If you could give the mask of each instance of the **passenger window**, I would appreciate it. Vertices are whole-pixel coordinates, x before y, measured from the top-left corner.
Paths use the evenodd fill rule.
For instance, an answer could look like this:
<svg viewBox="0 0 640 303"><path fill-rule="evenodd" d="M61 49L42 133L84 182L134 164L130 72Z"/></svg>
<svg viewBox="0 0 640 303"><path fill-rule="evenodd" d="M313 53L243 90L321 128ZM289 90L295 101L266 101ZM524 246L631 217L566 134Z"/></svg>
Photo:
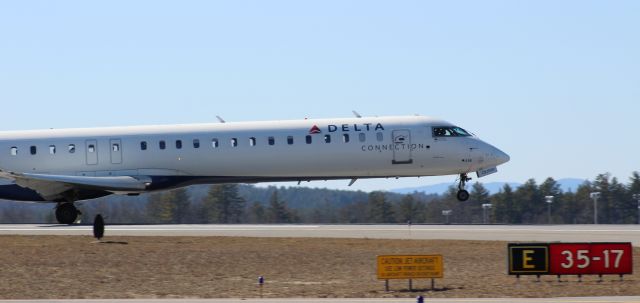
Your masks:
<svg viewBox="0 0 640 303"><path fill-rule="evenodd" d="M275 145L275 138L271 136L269 137L268 138L268 144L272 146Z"/></svg>
<svg viewBox="0 0 640 303"><path fill-rule="evenodd" d="M51 155L54 155L56 152L56 146L54 145L50 145L49 147L49 151Z"/></svg>
<svg viewBox="0 0 640 303"><path fill-rule="evenodd" d="M162 141L159 141L159 147L161 150L165 150L166 148L166 142L164 140L160 140Z"/></svg>
<svg viewBox="0 0 640 303"><path fill-rule="evenodd" d="M238 145L238 139L236 138L232 138L231 141L231 146L233 147L237 147Z"/></svg>
<svg viewBox="0 0 640 303"><path fill-rule="evenodd" d="M182 149L182 141L180 140L176 140L175 143L176 149Z"/></svg>
<svg viewBox="0 0 640 303"><path fill-rule="evenodd" d="M32 146L31 145L30 150L31 155L36 155L37 153L37 148L36 146Z"/></svg>
<svg viewBox="0 0 640 303"><path fill-rule="evenodd" d="M343 134L343 143L348 143L350 140L349 134Z"/></svg>
<svg viewBox="0 0 640 303"><path fill-rule="evenodd" d="M287 138L287 142L289 145L293 145L294 144L294 140L293 136L288 136Z"/></svg>
<svg viewBox="0 0 640 303"><path fill-rule="evenodd" d="M91 145L88 145L88 152L90 153L94 153L95 151L95 147L92 143Z"/></svg>
<svg viewBox="0 0 640 303"><path fill-rule="evenodd" d="M377 139L377 141L381 141L379 142L383 141L383 134L382 132L378 132L376 135Z"/></svg>
<svg viewBox="0 0 640 303"><path fill-rule="evenodd" d="M364 133L360 133L359 136L359 141L361 142L365 142L366 140L366 134Z"/></svg>
<svg viewBox="0 0 640 303"><path fill-rule="evenodd" d="M72 154L75 153L76 149L75 145L74 144L70 144L69 146L68 144L68 152Z"/></svg>
<svg viewBox="0 0 640 303"><path fill-rule="evenodd" d="M146 141L142 141L141 143L140 141L140 146L141 150L147 150L148 146L147 147L147 143Z"/></svg>
<svg viewBox="0 0 640 303"><path fill-rule="evenodd" d="M256 139L255 137L251 137L250 139L249 137L249 145L251 146L255 146L256 144Z"/></svg>
<svg viewBox="0 0 640 303"><path fill-rule="evenodd" d="M325 143L330 143L331 141L331 135L330 135L326 134L328 135L324 135L324 139Z"/></svg>
<svg viewBox="0 0 640 303"><path fill-rule="evenodd" d="M212 139L212 146L213 148L217 148L219 147L219 143L218 139Z"/></svg>
<svg viewBox="0 0 640 303"><path fill-rule="evenodd" d="M17 156L18 152L18 148L16 147L11 147L10 152L11 155L13 156Z"/></svg>
<svg viewBox="0 0 640 303"><path fill-rule="evenodd" d="M112 147L112 151L116 152L120 151L120 145L118 144L113 144Z"/></svg>
<svg viewBox="0 0 640 303"><path fill-rule="evenodd" d="M193 147L196 149L200 148L200 140L198 139L194 139L193 142Z"/></svg>
<svg viewBox="0 0 640 303"><path fill-rule="evenodd" d="M308 144L312 144L312 137L311 135L307 135L306 138L306 143Z"/></svg>

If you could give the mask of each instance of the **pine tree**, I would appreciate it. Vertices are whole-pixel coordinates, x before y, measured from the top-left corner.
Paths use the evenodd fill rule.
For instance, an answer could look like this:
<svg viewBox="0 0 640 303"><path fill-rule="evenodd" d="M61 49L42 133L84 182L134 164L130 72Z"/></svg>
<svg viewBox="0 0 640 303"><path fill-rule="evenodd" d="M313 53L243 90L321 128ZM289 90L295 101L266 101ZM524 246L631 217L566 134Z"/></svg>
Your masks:
<svg viewBox="0 0 640 303"><path fill-rule="evenodd" d="M147 204L147 214L151 223L170 223L173 219L173 210L175 206L169 197L169 192L153 194L149 197L149 201Z"/></svg>
<svg viewBox="0 0 640 303"><path fill-rule="evenodd" d="M590 193L596 190L591 182L587 181L578 187L578 188L574 196L574 203L575 209L573 209L573 212L568 212L567 214L570 219L569 223L576 224L588 224L593 223L593 201L590 197Z"/></svg>
<svg viewBox="0 0 640 303"><path fill-rule="evenodd" d="M542 216L546 210L542 196L534 179L529 179L526 183L518 188L515 193L516 211L519 217L517 221L519 223L525 223L530 224L543 222L542 220Z"/></svg>
<svg viewBox="0 0 640 303"><path fill-rule="evenodd" d="M346 223L363 223L367 222L368 218L368 203L365 201L356 201L356 202L343 206L339 211L339 221Z"/></svg>
<svg viewBox="0 0 640 303"><path fill-rule="evenodd" d="M539 186L539 191L544 203L543 204L547 210L546 219L541 221L539 217L538 223L544 222L549 224L553 222L557 222L559 220L552 218L557 216L558 210L564 202L564 198L563 193L559 185L553 178L549 177ZM546 197L552 195L553 199L551 204L547 203ZM549 222L548 213L550 209L552 217Z"/></svg>
<svg viewBox="0 0 640 303"><path fill-rule="evenodd" d="M266 218L265 209L261 203L257 202L253 202L247 211L248 217L248 222L251 223L258 223L258 224L266 222Z"/></svg>
<svg viewBox="0 0 640 303"><path fill-rule="evenodd" d="M269 206L267 210L267 218L269 223L292 223L292 217L289 211L286 206L286 202L280 200L278 196L278 190L275 190L272 194L269 201Z"/></svg>
<svg viewBox="0 0 640 303"><path fill-rule="evenodd" d="M627 198L630 202L630 207L631 209L629 217L632 217L631 223L635 223L640 224L640 214L637 212L640 212L640 202L636 199L633 198L633 195L640 195L640 172L634 171L631 176L629 182L630 182L627 188Z"/></svg>
<svg viewBox="0 0 640 303"><path fill-rule="evenodd" d="M484 210L481 205L490 203L490 194L481 182L477 182L473 184L471 192L471 197L470 201L465 203L465 215L469 218L471 223L479 223L483 222ZM487 211L487 218L491 212ZM490 222L489 217L487 222Z"/></svg>
<svg viewBox="0 0 640 303"><path fill-rule="evenodd" d="M173 211L172 222L179 224L184 224L189 223L189 217L191 205L189 195L186 188L180 188L172 191L173 197L172 197L174 205Z"/></svg>
<svg viewBox="0 0 640 303"><path fill-rule="evenodd" d="M494 214L496 222L503 223L509 223L511 224L516 223L516 216L514 206L514 194L512 189L509 184L505 184L499 193L493 195L491 199L494 206Z"/></svg>
<svg viewBox="0 0 640 303"><path fill-rule="evenodd" d="M627 198L626 189L624 185L618 181L615 177L611 180L609 197L610 199L609 205L610 209L610 223L615 224L623 224L634 223L633 217L631 211L633 206Z"/></svg>
<svg viewBox="0 0 640 303"><path fill-rule="evenodd" d="M241 221L245 206L245 200L239 196L237 184L220 184L211 186L208 195L203 202L202 205L205 223L221 223L225 224L232 223L240 223Z"/></svg>
<svg viewBox="0 0 640 303"><path fill-rule="evenodd" d="M148 215L152 223L182 223L186 221L190 202L189 197L185 189L178 189L176 190L169 191L162 193L154 194L150 196L147 206Z"/></svg>
<svg viewBox="0 0 640 303"><path fill-rule="evenodd" d="M387 201L385 193L378 191L374 191L369 194L369 222L374 223L395 223L394 214L392 209L392 205Z"/></svg>
<svg viewBox="0 0 640 303"><path fill-rule="evenodd" d="M629 180L628 191L631 195L636 194L640 194L640 173L636 171L635 170Z"/></svg>
<svg viewBox="0 0 640 303"><path fill-rule="evenodd" d="M594 181L595 191L600 192L600 196L597 203L598 219L598 223L609 223L612 221L612 217L611 206L612 202L611 191L610 174L607 173L603 174L599 174Z"/></svg>
<svg viewBox="0 0 640 303"><path fill-rule="evenodd" d="M397 206L398 221L403 222L420 222L424 221L424 203L418 200L412 195L405 195Z"/></svg>

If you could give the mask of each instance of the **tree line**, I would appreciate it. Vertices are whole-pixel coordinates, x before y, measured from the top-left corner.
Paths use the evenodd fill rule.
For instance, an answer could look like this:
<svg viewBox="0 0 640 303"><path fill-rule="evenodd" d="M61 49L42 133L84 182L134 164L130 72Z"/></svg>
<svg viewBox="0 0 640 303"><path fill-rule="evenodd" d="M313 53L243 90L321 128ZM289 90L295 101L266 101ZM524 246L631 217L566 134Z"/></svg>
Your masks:
<svg viewBox="0 0 640 303"><path fill-rule="evenodd" d="M640 207L632 195L640 193L640 173L634 172L626 184L608 174L600 174L592 181L586 181L574 191L563 191L553 178L548 178L538 185L533 178L515 189L506 184L498 193L490 194L481 182L471 185L471 199L466 202L457 202L455 186L440 195L419 193L401 194L378 191L371 192L316 189L301 187L261 187L233 184L224 184L191 187L133 197L115 196L79 203L83 222L92 222L93 217L100 212L109 223L203 224L233 224L240 223L257 224L280 223L417 223L437 224L446 222L461 224L491 223L508 224L588 224L594 221L594 202L589 195L593 192L600 192L597 207L599 224L632 224L638 222ZM28 204L3 201L0 205L0 223L54 223L53 204ZM554 196L551 206L546 203L546 196ZM483 204L490 204L491 208L483 208ZM447 216L443 216L443 211L449 211Z"/></svg>

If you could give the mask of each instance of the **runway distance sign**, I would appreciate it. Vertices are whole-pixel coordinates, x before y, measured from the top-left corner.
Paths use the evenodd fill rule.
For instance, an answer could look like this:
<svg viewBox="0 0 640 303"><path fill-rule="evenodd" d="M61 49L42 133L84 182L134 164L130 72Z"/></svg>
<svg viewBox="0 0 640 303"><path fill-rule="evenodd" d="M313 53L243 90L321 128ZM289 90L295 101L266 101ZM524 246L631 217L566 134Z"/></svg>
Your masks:
<svg viewBox="0 0 640 303"><path fill-rule="evenodd" d="M377 257L377 276L379 280L402 279L424 279L443 278L443 259L442 255L385 255Z"/></svg>
<svg viewBox="0 0 640 303"><path fill-rule="evenodd" d="M509 268L509 275L543 275L549 273L549 245L542 243L510 243L508 246Z"/></svg>
<svg viewBox="0 0 640 303"><path fill-rule="evenodd" d="M633 264L632 259L633 251L631 243L512 243L508 244L509 275L625 275L633 273Z"/></svg>
<svg viewBox="0 0 640 303"><path fill-rule="evenodd" d="M632 261L632 256L633 252L631 243L559 243L550 245L551 265L551 273L559 275L584 275L595 274L599 275L626 274L632 274L633 270Z"/></svg>

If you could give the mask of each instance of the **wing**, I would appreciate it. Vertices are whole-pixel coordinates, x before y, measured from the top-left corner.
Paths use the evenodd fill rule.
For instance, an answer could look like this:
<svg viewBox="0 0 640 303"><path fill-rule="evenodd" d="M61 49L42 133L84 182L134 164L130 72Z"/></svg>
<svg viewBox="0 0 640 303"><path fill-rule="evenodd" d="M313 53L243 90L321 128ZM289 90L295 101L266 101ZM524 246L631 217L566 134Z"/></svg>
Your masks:
<svg viewBox="0 0 640 303"><path fill-rule="evenodd" d="M87 190L102 191L114 193L131 192L140 192L145 190L151 183L151 178L144 176L118 176L96 177L58 175L42 174L20 173L16 173L0 170L0 177L12 180L18 185L35 191L47 201L51 201L58 200L65 196L65 193L76 190Z"/></svg>

